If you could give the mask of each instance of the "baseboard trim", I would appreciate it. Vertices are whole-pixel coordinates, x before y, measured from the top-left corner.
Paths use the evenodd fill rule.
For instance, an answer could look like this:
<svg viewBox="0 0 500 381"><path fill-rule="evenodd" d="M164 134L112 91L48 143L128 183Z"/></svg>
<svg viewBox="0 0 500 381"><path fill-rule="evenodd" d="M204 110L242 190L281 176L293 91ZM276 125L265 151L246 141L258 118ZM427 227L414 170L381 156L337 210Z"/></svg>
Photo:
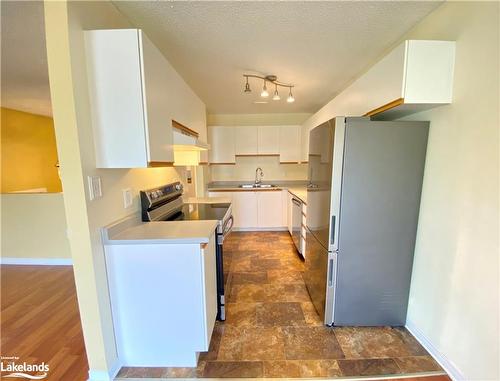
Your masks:
<svg viewBox="0 0 500 381"><path fill-rule="evenodd" d="M20 258L4 257L0 257L0 264L3 265L43 265L47 266L68 265L72 265L73 263L71 258Z"/></svg>
<svg viewBox="0 0 500 381"><path fill-rule="evenodd" d="M276 231L286 231L288 230L287 227L277 227L275 228L234 228L231 230L238 232L253 232L253 231L257 232Z"/></svg>
<svg viewBox="0 0 500 381"><path fill-rule="evenodd" d="M88 375L89 373L89 377L87 381L111 381L115 380L116 377L120 370L122 366L122 365L121 361L117 360L110 369L109 371L91 370L89 370Z"/></svg>
<svg viewBox="0 0 500 381"><path fill-rule="evenodd" d="M446 357L442 352L438 350L419 328L411 321L407 320L406 327L408 330L431 355L447 373L453 381L465 381L466 379L462 373L453 362Z"/></svg>

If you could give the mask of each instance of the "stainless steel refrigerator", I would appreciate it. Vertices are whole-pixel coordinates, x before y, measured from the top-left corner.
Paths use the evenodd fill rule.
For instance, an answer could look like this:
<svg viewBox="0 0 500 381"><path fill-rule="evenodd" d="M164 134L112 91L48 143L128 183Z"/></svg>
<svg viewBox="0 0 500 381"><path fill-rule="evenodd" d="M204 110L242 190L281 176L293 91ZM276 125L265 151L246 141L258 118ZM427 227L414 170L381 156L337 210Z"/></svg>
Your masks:
<svg viewBox="0 0 500 381"><path fill-rule="evenodd" d="M372 326L389 325L396 326L405 324L427 143L429 122L399 122L371 121L367 118L349 118L337 117L311 130L309 145L309 183L307 194L306 270L304 276L307 288L316 309L327 325Z"/></svg>

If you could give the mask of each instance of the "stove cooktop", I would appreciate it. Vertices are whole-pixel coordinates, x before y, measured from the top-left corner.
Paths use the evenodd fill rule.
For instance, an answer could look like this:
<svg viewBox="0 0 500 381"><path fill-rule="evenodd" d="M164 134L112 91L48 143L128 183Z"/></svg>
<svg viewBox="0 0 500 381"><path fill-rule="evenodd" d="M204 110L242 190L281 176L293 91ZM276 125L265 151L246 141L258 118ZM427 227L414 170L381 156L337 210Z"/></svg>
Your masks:
<svg viewBox="0 0 500 381"><path fill-rule="evenodd" d="M183 204L181 208L179 208L177 212L161 220L163 221L194 220L215 220L222 221L228 210L230 206L230 203L214 203L210 204L198 203L192 203L188 204Z"/></svg>

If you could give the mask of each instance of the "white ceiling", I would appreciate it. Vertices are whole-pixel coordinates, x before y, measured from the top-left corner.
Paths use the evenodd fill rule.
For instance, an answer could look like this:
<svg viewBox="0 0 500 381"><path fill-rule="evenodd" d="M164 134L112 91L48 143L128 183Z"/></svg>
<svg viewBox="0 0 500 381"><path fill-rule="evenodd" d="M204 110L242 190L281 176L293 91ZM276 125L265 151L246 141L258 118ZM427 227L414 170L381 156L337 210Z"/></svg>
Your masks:
<svg viewBox="0 0 500 381"><path fill-rule="evenodd" d="M28 1L24 2L14 1L1 1L1 106L32 113L51 116L52 115L45 38L43 1Z"/></svg>
<svg viewBox="0 0 500 381"><path fill-rule="evenodd" d="M226 2L196 1L113 1L119 10L139 28L143 29L205 103L210 113L280 113L315 112L380 57L410 28L438 6L440 2L407 1L397 2L306 2L230 1ZM43 1L1 1L1 20L2 106L44 115L51 115L50 93L44 32ZM276 74L281 81L294 83L295 104L286 104L284 92L281 101L271 101L267 104L253 104L259 97L261 82L251 82L253 92L249 95L242 92L244 84L242 73Z"/></svg>
<svg viewBox="0 0 500 381"><path fill-rule="evenodd" d="M210 113L314 112L329 101L350 82L383 55L410 28L438 6L441 2L409 1L354 2L348 1L299 2L295 1L229 1L225 2L199 1L114 1L115 5L138 27L144 30L188 83L206 104ZM283 95L281 101L271 101L267 104L253 104L258 98L263 82L251 82L253 92L249 95L243 93L244 79L241 75L246 72L277 75L280 80L296 84L294 91L296 102L288 105Z"/></svg>

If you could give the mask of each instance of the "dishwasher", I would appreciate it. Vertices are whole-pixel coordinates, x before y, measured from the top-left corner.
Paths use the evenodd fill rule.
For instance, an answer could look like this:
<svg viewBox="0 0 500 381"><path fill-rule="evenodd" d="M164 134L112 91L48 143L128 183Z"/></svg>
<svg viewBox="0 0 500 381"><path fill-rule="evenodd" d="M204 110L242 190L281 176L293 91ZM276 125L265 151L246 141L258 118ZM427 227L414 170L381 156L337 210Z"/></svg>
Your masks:
<svg viewBox="0 0 500 381"><path fill-rule="evenodd" d="M302 217L302 201L294 197L291 198L292 204L292 239L295 246L298 252L302 254L301 250L302 246L301 243L302 237L301 233Z"/></svg>

